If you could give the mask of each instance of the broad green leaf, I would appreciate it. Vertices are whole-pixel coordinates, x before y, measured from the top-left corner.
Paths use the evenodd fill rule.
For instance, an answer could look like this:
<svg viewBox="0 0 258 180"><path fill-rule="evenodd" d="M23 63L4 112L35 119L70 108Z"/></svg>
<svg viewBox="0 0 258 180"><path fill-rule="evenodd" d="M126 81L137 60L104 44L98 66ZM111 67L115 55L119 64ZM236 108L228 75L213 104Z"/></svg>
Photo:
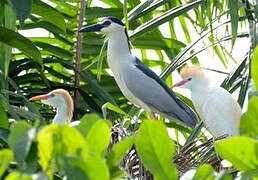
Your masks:
<svg viewBox="0 0 258 180"><path fill-rule="evenodd" d="M115 166L118 166L119 162L120 162L127 151L129 151L132 146L134 142L134 137L132 136L127 138L126 138L114 145L108 154L107 159L107 163L110 168L110 169Z"/></svg>
<svg viewBox="0 0 258 180"><path fill-rule="evenodd" d="M54 8L47 4L42 2L43 1L37 0L33 0L32 9L32 13L36 14L44 18L44 20L45 20L55 25L60 28L63 32L66 32L66 25L64 19L65 19L63 15L58 11Z"/></svg>
<svg viewBox="0 0 258 180"><path fill-rule="evenodd" d="M89 177L85 174L87 173L83 171L83 167L85 166L85 162L80 158L73 156L65 156L62 161L62 165L64 169L64 171L66 175L68 180L80 180L78 179L85 180L90 180Z"/></svg>
<svg viewBox="0 0 258 180"><path fill-rule="evenodd" d="M36 129L31 127L31 125L30 125L25 122L16 122L18 123L14 123L11 127L11 133L9 137L9 144L14 154L15 158L20 165L24 165L23 164L27 157L31 147L32 142L34 139L36 135Z"/></svg>
<svg viewBox="0 0 258 180"><path fill-rule="evenodd" d="M7 149L4 149L0 150L0 180L2 176L5 171L9 165L12 160L13 162L14 157L13 159L13 154L11 150Z"/></svg>
<svg viewBox="0 0 258 180"><path fill-rule="evenodd" d="M24 172L29 173L35 173L37 171L38 165L38 155L37 142L33 141L31 145L30 151L29 152L26 158L25 163L26 163L24 167L23 165Z"/></svg>
<svg viewBox="0 0 258 180"><path fill-rule="evenodd" d="M136 138L136 148L137 152L141 158L146 168L154 175L154 179L161 180L173 179L177 179L177 171L173 164L172 159L174 152L175 154L175 149L173 141L170 138L166 129L165 125L158 121L149 120L145 120L140 127L139 133Z"/></svg>
<svg viewBox="0 0 258 180"><path fill-rule="evenodd" d="M258 139L258 126L257 128L258 120L258 97L254 95L248 103L248 108L247 112L242 115L240 121L240 125L239 130L240 128L240 134L246 136L247 136Z"/></svg>
<svg viewBox="0 0 258 180"><path fill-rule="evenodd" d="M238 0L230 0L229 2L228 0L230 12L231 25L232 31L232 48L234 44L237 36L238 22L239 15L238 14Z"/></svg>
<svg viewBox="0 0 258 180"><path fill-rule="evenodd" d="M254 84L256 88L257 91L258 89L258 46L256 46L256 47L253 54L251 66L251 74L254 81Z"/></svg>
<svg viewBox="0 0 258 180"><path fill-rule="evenodd" d="M4 128L8 128L8 119L5 109L1 104L0 102L0 118L1 116L0 121L0 127Z"/></svg>
<svg viewBox="0 0 258 180"><path fill-rule="evenodd" d="M32 0L7 0L7 1L13 9L15 11L16 15L19 20L21 24L23 24L25 19L30 16L30 14L32 7Z"/></svg>
<svg viewBox="0 0 258 180"><path fill-rule="evenodd" d="M232 165L241 171L244 172L252 170L258 169L258 141L255 140L248 137L234 137L219 141L218 140L215 144L215 148L218 153L222 158L227 160L232 163Z"/></svg>
<svg viewBox="0 0 258 180"><path fill-rule="evenodd" d="M42 64L42 62L41 55L39 51L31 41L18 33L3 27L0 27L0 41L20 50L22 52L27 56L31 58L40 64Z"/></svg>
<svg viewBox="0 0 258 180"><path fill-rule="evenodd" d="M199 179L206 180L214 180L215 178L214 172L215 172L212 167L212 166L208 164L203 164L205 165L201 165L200 168L199 166L192 180L201 180Z"/></svg>
<svg viewBox="0 0 258 180"><path fill-rule="evenodd" d="M107 166L104 161L104 160L101 159L101 157L97 156L87 153L86 154L84 150L82 154L83 155L84 163L85 161L84 166L82 166L83 171L84 171L89 178L91 180L109 180L109 171Z"/></svg>
<svg viewBox="0 0 258 180"><path fill-rule="evenodd" d="M113 180L118 180L119 178L119 180L124 177L126 176L124 172L122 170L121 171L119 167L114 167L110 169L110 179Z"/></svg>
<svg viewBox="0 0 258 180"><path fill-rule="evenodd" d="M94 114L88 114L90 115L86 115L81 118L80 123L79 125L75 127L76 129L80 131L80 132L84 137L88 137L87 136L90 130L97 121L101 120L101 119L98 115Z"/></svg>
<svg viewBox="0 0 258 180"><path fill-rule="evenodd" d="M46 171L50 179L52 178L54 165L52 161L53 159L57 159L56 160L55 162L60 161L62 160L56 158L61 158L65 156L66 155L75 155L79 153L81 149L85 146L85 142L83 136L75 129L66 125L62 126L56 125L57 124L52 124L47 126L46 126L39 132L37 137L38 145L39 156L40 160L39 161L44 171Z"/></svg>
<svg viewBox="0 0 258 180"><path fill-rule="evenodd" d="M11 173L4 179L7 180L33 180L31 176L28 174L23 173L21 172L15 171Z"/></svg>
<svg viewBox="0 0 258 180"><path fill-rule="evenodd" d="M86 138L86 145L88 152L92 153L97 156L102 157L104 157L106 151L110 141L110 129L107 123L103 120L99 121L97 121L92 127L89 132Z"/></svg>

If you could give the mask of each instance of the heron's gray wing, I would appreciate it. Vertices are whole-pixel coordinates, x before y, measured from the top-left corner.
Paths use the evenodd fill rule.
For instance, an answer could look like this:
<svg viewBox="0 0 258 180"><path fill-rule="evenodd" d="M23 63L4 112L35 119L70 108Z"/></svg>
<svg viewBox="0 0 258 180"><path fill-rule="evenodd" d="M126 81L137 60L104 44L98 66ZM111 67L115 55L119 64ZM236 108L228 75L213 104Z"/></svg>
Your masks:
<svg viewBox="0 0 258 180"><path fill-rule="evenodd" d="M176 119L182 122L192 128L197 124L197 117L195 113L186 104L182 102L166 84L150 69L138 59L136 57L135 61L135 65L133 67L129 67L123 70L123 79L128 89L139 99L148 105L153 107L163 114L165 114L173 119L177 118Z"/></svg>

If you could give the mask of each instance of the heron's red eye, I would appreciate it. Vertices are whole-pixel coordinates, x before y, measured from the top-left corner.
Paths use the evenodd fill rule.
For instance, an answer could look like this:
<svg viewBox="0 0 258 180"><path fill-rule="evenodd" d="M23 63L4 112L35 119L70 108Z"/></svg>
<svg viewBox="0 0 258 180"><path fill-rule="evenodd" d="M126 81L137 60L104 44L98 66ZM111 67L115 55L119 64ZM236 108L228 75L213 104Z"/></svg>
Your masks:
<svg viewBox="0 0 258 180"><path fill-rule="evenodd" d="M108 26L112 23L110 21L106 21L103 23L107 26Z"/></svg>

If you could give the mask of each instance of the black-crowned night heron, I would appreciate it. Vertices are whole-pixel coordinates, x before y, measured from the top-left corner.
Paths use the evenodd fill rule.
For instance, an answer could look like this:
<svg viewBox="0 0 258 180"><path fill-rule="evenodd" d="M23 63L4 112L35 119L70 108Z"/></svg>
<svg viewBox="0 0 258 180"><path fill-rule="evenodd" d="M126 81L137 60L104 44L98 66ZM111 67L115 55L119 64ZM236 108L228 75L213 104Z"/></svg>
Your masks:
<svg viewBox="0 0 258 180"><path fill-rule="evenodd" d="M116 81L120 89L126 98L136 105L141 107L148 112L151 118L154 119L153 112L159 113L168 119L176 122L182 125L186 125L192 128L194 128L197 123L197 116L186 104L182 102L166 84L150 69L131 53L129 39L124 23L118 19L113 17L109 17L96 24L88 26L78 31L81 32L100 32L105 34L108 39L107 59Z"/></svg>
<svg viewBox="0 0 258 180"><path fill-rule="evenodd" d="M203 72L199 65L194 65L192 66L183 68L181 72L181 76L183 80L173 85L172 87L178 87L187 88L191 90L191 94L193 103L201 118L206 126L215 137L218 137L226 134L230 136L238 136L238 128L240 117L242 113L239 105L229 92L224 89L220 87L214 87L210 86L210 82Z"/></svg>

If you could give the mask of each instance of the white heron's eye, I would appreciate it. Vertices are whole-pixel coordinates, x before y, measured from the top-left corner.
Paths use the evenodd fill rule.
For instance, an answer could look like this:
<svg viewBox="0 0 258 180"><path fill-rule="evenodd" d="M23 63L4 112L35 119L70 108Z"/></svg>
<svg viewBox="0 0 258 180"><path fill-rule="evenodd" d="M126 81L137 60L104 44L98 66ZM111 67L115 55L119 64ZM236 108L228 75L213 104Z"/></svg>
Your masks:
<svg viewBox="0 0 258 180"><path fill-rule="evenodd" d="M105 21L104 24L105 26L109 26L111 23L111 21Z"/></svg>
<svg viewBox="0 0 258 180"><path fill-rule="evenodd" d="M193 78L188 78L188 81L191 81L192 79Z"/></svg>
<svg viewBox="0 0 258 180"><path fill-rule="evenodd" d="M50 99L51 98L55 97L55 94L49 94Z"/></svg>

